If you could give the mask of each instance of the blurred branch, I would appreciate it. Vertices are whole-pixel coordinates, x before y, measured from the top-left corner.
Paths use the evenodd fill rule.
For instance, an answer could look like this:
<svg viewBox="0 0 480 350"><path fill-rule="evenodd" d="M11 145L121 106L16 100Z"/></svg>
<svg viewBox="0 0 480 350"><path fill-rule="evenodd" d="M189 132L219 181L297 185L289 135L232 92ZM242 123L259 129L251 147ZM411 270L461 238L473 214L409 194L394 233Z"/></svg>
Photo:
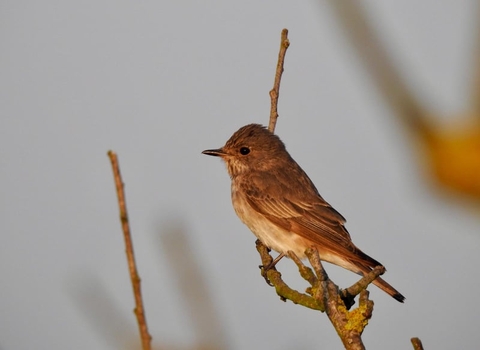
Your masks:
<svg viewBox="0 0 480 350"><path fill-rule="evenodd" d="M426 117L427 115L414 95L408 88L406 84L401 78L400 74L391 62L385 49L381 44L380 41L368 23L361 3L355 1L333 0L330 2L337 14L338 19L344 28L348 38L372 76L380 92L391 107L406 123L412 129L423 134L430 132L430 127Z"/></svg>
<svg viewBox="0 0 480 350"><path fill-rule="evenodd" d="M390 59L385 48L375 34L368 22L362 3L357 1L331 0L330 3L336 12L338 20L344 28L347 36L361 58L377 86L378 90L396 114L419 139L423 148L422 161L427 164L430 178L444 188L455 191L456 193L476 200L480 199L480 46L478 39L474 53L476 64L470 98L473 111L468 113L467 118L460 116L456 118L456 123L446 127L440 127L436 117L421 107L420 103L406 84ZM478 8L477 13L480 14L480 4Z"/></svg>
<svg viewBox="0 0 480 350"><path fill-rule="evenodd" d="M476 25L477 25L475 41L475 45L473 53L474 57L474 63L473 84L471 88L470 99L471 104L473 113L477 116L477 120L480 119L480 20L480 1L476 1L477 11L477 21Z"/></svg>
<svg viewBox="0 0 480 350"><path fill-rule="evenodd" d="M131 237L124 191L124 185L121 176L117 157L116 153L111 150L107 152L111 162L117 192L120 215L120 219L124 235L127 259L135 300L135 307L134 312L137 318L143 350L151 350L151 337L148 331L147 323L144 310L141 289L141 281L137 271L133 247L133 243Z"/></svg>
<svg viewBox="0 0 480 350"><path fill-rule="evenodd" d="M131 333L131 324L123 311L112 296L113 293L106 288L105 279L99 277L95 272L78 272L69 274L69 282L67 286L67 292L71 299L79 314L82 315L93 331L108 344L107 348L112 349L116 348L121 349L127 348L126 344L133 344L132 338L136 340L134 349L138 349L138 344L137 335Z"/></svg>
<svg viewBox="0 0 480 350"><path fill-rule="evenodd" d="M161 242L164 249L164 254L169 266L172 271L177 283L177 291L188 313L197 339L193 348L194 349L223 350L228 348L227 336L223 326L225 324L219 319L218 310L218 306L210 292L200 260L196 256L196 250L188 238L186 231L180 223L172 223L162 230L164 234L160 235Z"/></svg>

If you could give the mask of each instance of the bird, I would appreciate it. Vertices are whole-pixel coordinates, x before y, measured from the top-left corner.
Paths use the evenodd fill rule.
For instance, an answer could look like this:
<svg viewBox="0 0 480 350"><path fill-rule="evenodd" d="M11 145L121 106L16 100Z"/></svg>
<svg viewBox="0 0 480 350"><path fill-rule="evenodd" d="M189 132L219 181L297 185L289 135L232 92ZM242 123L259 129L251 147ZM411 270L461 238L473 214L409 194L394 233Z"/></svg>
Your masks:
<svg viewBox="0 0 480 350"><path fill-rule="evenodd" d="M306 257L305 251L311 247L316 248L321 260L334 264L360 275L365 275L377 266L382 265L355 246L348 231L345 227L346 219L328 203L324 200L308 176L287 151L284 143L279 137L260 124L248 124L235 132L222 148L204 150L202 154L219 157L224 161L231 180L231 197L234 210L240 219L262 243L280 254L280 258L291 251L301 259ZM405 297L379 276L372 282L399 302L404 302Z"/></svg>

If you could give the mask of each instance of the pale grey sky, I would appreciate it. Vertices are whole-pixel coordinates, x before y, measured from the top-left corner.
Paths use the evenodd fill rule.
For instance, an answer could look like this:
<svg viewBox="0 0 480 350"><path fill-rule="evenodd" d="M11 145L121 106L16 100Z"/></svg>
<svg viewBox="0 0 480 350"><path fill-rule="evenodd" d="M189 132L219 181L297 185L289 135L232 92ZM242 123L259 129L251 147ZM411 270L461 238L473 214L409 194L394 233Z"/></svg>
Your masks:
<svg viewBox="0 0 480 350"><path fill-rule="evenodd" d="M241 126L251 122L268 123L269 93L273 80L281 28L289 28L291 43L282 84L277 131L290 152L309 175L325 199L347 218L347 227L358 247L387 266L385 278L408 298L404 306L377 289L370 287L375 306L373 318L363 334L368 349L411 349L409 338L419 336L427 349L470 349L480 343L480 312L474 293L480 286L477 277L480 264L480 219L474 212L433 192L421 177L414 146L375 89L367 73L346 40L327 1L206 1L3 1L0 5L0 276L0 349L132 349L137 340L137 331L112 176L106 151L113 148L119 155L150 329L155 344L174 344L186 348L203 336L195 334L168 255L168 233L183 228L193 249L185 246L203 274L229 349L341 349L341 343L325 315L280 301L259 275L254 235L236 218L230 203L229 177L220 161L199 154L203 149L219 147ZM425 105L448 116L460 112L467 102L477 10L474 1L390 1L364 0L371 20ZM327 264L331 278L343 287L355 281L357 276ZM296 277L294 265L286 259L278 266L298 290L307 286Z"/></svg>

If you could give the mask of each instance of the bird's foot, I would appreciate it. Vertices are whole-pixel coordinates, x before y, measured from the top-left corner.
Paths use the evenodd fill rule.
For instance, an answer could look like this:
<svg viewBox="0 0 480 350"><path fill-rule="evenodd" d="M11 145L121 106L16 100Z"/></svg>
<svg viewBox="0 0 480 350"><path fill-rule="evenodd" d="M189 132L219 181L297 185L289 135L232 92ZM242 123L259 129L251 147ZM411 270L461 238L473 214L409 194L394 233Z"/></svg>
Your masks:
<svg viewBox="0 0 480 350"><path fill-rule="evenodd" d="M269 286L273 286L273 285L268 278L267 273L269 270L275 268L276 264L286 255L283 253L282 253L274 259L271 263L266 266L262 265L258 265L261 270L261 274L264 278L266 282Z"/></svg>
<svg viewBox="0 0 480 350"><path fill-rule="evenodd" d="M259 265L259 269L260 267L262 278L263 276L265 280L268 285L272 287L274 286L269 279L267 275L268 268L267 270L263 265Z"/></svg>

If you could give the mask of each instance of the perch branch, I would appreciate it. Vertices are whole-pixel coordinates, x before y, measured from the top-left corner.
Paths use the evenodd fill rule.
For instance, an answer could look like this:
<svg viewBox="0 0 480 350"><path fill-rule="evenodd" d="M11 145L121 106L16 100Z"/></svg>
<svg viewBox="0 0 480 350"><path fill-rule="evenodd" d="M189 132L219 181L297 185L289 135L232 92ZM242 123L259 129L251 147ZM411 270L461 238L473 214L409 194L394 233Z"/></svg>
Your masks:
<svg viewBox="0 0 480 350"><path fill-rule="evenodd" d="M310 248L305 252L314 271L303 264L301 260L292 252L288 252L288 256L295 262L303 279L307 280L311 287L307 288L306 294L300 293L292 289L282 280L281 275L274 267L266 272L268 279L275 287L277 293L283 301L288 300L312 309L318 310L326 313L347 350L358 350L365 349L361 337L362 333L372 315L374 303L368 299L369 293L365 289L373 280L384 272L384 268L380 267L376 268L347 290L349 297L353 300L354 296L360 293L359 306L355 309L349 310L350 305L345 305L343 293L329 278L323 267L317 249ZM264 266L268 266L273 260L267 248L257 240L257 249L261 257Z"/></svg>
<svg viewBox="0 0 480 350"><path fill-rule="evenodd" d="M134 312L137 319L143 350L151 350L151 337L148 331L147 323L143 303L141 291L141 280L137 271L133 247L133 243L131 237L125 198L124 187L120 172L118 160L116 153L112 151L108 151L108 155L110 159L112 167L115 182L120 214L120 219L124 236L126 249L127 260L132 284L135 302L135 307Z"/></svg>

